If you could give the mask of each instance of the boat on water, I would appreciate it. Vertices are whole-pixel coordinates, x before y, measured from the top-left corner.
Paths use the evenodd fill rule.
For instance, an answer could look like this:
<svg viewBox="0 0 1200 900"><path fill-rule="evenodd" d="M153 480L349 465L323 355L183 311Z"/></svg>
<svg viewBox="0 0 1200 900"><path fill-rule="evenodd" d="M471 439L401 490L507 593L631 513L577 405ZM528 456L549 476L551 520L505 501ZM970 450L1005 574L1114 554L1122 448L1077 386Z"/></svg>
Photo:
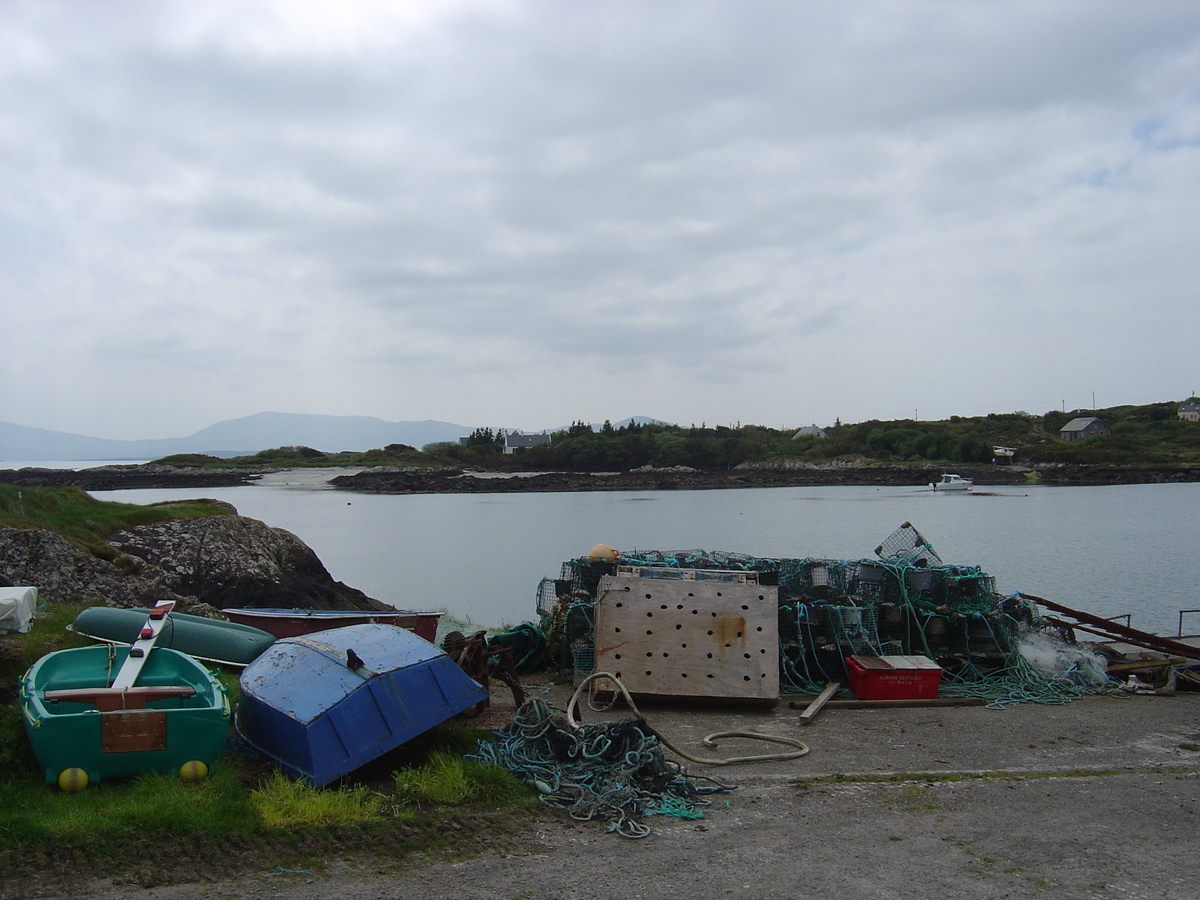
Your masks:
<svg viewBox="0 0 1200 900"><path fill-rule="evenodd" d="M339 627L372 623L389 624L407 629L430 642L435 642L439 620L443 613L439 611L415 611L403 610L381 611L349 611L290 608L227 608L222 611L231 621L263 630L279 638L298 636Z"/></svg>
<svg viewBox="0 0 1200 900"><path fill-rule="evenodd" d="M157 639L157 647L174 649L203 661L242 668L255 659L276 640L275 636L261 629L238 623L171 612L166 615L161 632ZM136 640L147 620L150 609L99 607L86 608L77 615L69 630L102 643L129 644Z"/></svg>
<svg viewBox="0 0 1200 900"><path fill-rule="evenodd" d="M930 488L935 491L970 491L973 487L973 479L966 479L956 474L948 474L943 474L940 481L930 484Z"/></svg>
<svg viewBox="0 0 1200 900"><path fill-rule="evenodd" d="M58 784L66 791L78 790L90 783L153 771L189 778L202 778L222 759L230 731L231 711L225 688L204 665L180 651L159 647L147 651L135 646L90 646L53 652L39 659L20 680L20 708L25 730L47 784ZM121 675L130 660L139 664L130 684L124 684Z"/></svg>
<svg viewBox="0 0 1200 900"><path fill-rule="evenodd" d="M276 761L288 775L319 785L328 784L487 698L487 691L468 676L440 649L404 628L370 622L278 640L242 671L236 725L238 733L256 750Z"/></svg>

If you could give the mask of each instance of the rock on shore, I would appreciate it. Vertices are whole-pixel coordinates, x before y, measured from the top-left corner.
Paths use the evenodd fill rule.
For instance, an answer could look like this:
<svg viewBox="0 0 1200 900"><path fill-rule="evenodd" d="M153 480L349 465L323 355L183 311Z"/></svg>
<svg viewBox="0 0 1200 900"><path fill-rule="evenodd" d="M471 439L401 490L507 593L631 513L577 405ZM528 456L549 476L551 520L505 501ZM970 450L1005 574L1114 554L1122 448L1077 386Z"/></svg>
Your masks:
<svg viewBox="0 0 1200 900"><path fill-rule="evenodd" d="M199 602L216 607L291 607L352 610L388 608L360 591L333 579L313 551L292 533L233 514L211 517L180 519L134 527L109 536L104 560L75 547L58 534L46 530L0 529L0 571L15 583L38 586L40 600L51 603L80 602L140 608L165 599L176 599L183 611Z"/></svg>
<svg viewBox="0 0 1200 900"><path fill-rule="evenodd" d="M240 469L213 469L152 464L102 466L78 470L33 467L0 470L0 482L23 486L56 487L75 486L87 491L144 488L188 488L238 486L252 483L263 472Z"/></svg>

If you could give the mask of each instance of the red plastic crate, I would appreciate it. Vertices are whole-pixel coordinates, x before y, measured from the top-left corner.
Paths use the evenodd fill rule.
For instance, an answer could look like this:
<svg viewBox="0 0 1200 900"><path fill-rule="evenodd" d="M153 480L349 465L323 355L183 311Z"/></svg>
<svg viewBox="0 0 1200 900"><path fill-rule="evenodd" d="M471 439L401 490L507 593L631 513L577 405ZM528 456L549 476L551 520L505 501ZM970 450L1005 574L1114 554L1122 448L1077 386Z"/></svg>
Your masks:
<svg viewBox="0 0 1200 900"><path fill-rule="evenodd" d="M851 656L846 658L851 690L862 699L933 699L938 696L942 669L929 658L918 656L891 656L885 657Z"/></svg>

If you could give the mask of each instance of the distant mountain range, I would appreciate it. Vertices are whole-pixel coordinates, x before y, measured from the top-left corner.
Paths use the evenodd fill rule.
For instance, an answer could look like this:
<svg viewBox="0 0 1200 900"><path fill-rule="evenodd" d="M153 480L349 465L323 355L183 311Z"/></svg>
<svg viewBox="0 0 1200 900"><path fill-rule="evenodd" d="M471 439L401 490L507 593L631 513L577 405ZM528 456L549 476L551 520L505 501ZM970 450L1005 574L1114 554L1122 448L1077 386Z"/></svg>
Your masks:
<svg viewBox="0 0 1200 900"><path fill-rule="evenodd" d="M405 444L419 448L430 443L455 441L472 433L474 427L433 420L389 422L375 417L319 415L266 412L219 422L184 438L125 441L105 439L0 422L0 468L4 461L58 461L155 459L178 453L200 453L221 457L242 456L281 446L307 446L328 453L364 451L392 444ZM646 423L658 421L640 415L613 424L616 428L631 422Z"/></svg>
<svg viewBox="0 0 1200 900"><path fill-rule="evenodd" d="M91 437L0 422L0 460L52 461L126 459L154 459L177 453L201 453L222 457L249 455L261 450L284 446L307 446L329 453L367 450L397 443L419 447L432 442L455 441L471 433L472 427L434 420L389 422L374 417L318 415L265 412L245 417L219 422L184 438L123 441Z"/></svg>

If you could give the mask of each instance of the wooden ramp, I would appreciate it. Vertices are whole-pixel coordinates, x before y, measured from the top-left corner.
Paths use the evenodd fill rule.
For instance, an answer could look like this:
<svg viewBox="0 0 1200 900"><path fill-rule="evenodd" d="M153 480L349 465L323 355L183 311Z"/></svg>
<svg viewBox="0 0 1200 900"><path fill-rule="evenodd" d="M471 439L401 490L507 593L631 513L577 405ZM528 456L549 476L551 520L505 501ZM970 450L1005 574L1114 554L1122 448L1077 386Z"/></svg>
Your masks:
<svg viewBox="0 0 1200 900"><path fill-rule="evenodd" d="M1146 632L1085 612L1073 609L1037 596L1021 593L1020 596L1058 614L1064 618L1046 617L1052 622L1099 636L1112 643L1120 651L1122 644L1157 651L1171 656L1180 657L1190 662L1200 662L1200 636L1168 638Z"/></svg>

